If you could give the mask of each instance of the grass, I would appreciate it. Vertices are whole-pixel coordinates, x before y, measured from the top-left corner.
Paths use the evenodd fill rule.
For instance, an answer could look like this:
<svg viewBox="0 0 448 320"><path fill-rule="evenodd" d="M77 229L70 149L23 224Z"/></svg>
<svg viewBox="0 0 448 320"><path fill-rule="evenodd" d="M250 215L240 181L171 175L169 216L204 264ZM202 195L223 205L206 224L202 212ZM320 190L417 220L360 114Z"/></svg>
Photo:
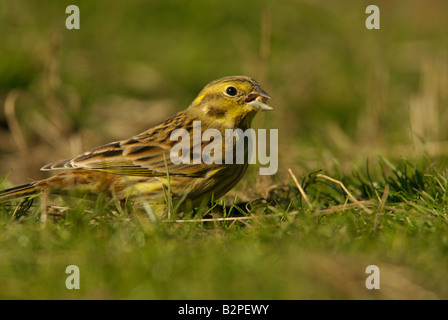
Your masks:
<svg viewBox="0 0 448 320"><path fill-rule="evenodd" d="M272 189L269 197L243 215L244 209L234 209L223 218L197 215L185 220L168 219L152 222L145 213L136 211L130 206L122 208L118 203L101 198L93 202L75 201L66 207L50 208L46 222L41 221L40 206L35 206L12 219L13 206L1 209L1 298L165 299L255 299L370 298L399 299L446 298L448 294L445 284L448 274L446 268L448 247L447 176L433 167L420 169L408 162L403 162L400 166L381 170L384 174L380 180L369 180L359 172L344 178L344 185L356 199L350 199L339 184L313 174L305 179L303 187L313 207L308 207L293 184ZM365 268L370 264L378 265L381 272L381 289L373 292L365 288ZM81 290L65 289L65 268L72 263L80 267ZM223 207L222 201L214 209Z"/></svg>
<svg viewBox="0 0 448 320"><path fill-rule="evenodd" d="M175 1L134 1L131 5L104 1L77 1L81 14L81 30L65 30L65 8L70 2L46 0L39 3L0 1L0 80L0 153L2 188L45 177L38 169L48 162L73 156L98 145L136 134L188 105L205 83L224 75L243 74L255 77L273 98L274 113L256 116L255 128L279 128L279 172L273 177L260 177L255 165L229 195L178 219L174 207L170 219L156 221L143 211L101 195L94 199L51 198L20 204L0 204L0 299L448 299L447 145L448 89L446 2L435 2L430 6L419 0L381 4L381 30L369 31L364 27L366 2L345 0L334 4L305 1L226 1L193 2L181 6ZM366 266L377 265L381 273L381 290L366 290ZM80 268L80 290L67 290L65 267L73 264Z"/></svg>

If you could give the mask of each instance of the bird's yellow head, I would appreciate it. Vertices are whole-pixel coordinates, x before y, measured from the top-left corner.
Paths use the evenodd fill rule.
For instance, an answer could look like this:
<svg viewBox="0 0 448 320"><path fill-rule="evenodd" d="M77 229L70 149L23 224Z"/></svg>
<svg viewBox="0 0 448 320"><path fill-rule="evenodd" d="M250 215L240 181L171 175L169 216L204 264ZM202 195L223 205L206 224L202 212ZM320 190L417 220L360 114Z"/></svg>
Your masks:
<svg viewBox="0 0 448 320"><path fill-rule="evenodd" d="M201 120L206 121L210 126L217 125L227 128L245 128L249 127L254 116L259 110L265 111L274 109L266 104L266 100L271 98L258 84L254 79L244 76L230 76L213 81L204 87L190 106L188 110L195 113Z"/></svg>

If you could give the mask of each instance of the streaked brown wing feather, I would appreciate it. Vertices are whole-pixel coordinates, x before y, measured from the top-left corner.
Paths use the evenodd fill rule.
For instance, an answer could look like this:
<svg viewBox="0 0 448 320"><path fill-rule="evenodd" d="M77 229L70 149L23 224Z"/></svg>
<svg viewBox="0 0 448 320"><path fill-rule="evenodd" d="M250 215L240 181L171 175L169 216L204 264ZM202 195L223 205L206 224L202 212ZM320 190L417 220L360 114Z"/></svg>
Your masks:
<svg viewBox="0 0 448 320"><path fill-rule="evenodd" d="M48 164L40 170L75 169L81 169L94 170L116 174L140 176L165 176L167 167L170 175L188 176L195 177L204 177L207 172L212 166L206 166L203 164L174 164L170 159L170 151L172 147L178 141L170 141L169 136L174 129L179 128L191 129L193 120L188 114L181 112L155 127L126 140L113 142L96 148L70 159L63 160Z"/></svg>

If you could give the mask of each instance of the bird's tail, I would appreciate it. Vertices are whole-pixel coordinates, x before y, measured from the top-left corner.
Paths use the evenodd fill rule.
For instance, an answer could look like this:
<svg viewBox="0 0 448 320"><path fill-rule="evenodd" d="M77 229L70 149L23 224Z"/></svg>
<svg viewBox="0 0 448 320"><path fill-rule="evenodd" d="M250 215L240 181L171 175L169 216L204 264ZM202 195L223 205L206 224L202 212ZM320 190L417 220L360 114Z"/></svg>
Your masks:
<svg viewBox="0 0 448 320"><path fill-rule="evenodd" d="M47 190L55 194L64 194L67 192L75 192L80 191L83 193L97 193L106 189L120 179L121 175L111 174L107 174L103 172L99 172L84 170L77 171L75 170L67 173L62 173L52 177L27 184L0 191L0 202L10 201L17 199L25 198L37 195ZM118 186L114 191L120 192Z"/></svg>
<svg viewBox="0 0 448 320"><path fill-rule="evenodd" d="M37 195L42 192L42 187L36 186L36 183L28 183L30 184L26 184L15 187L0 191L0 202L9 201L17 199L24 198L32 196Z"/></svg>

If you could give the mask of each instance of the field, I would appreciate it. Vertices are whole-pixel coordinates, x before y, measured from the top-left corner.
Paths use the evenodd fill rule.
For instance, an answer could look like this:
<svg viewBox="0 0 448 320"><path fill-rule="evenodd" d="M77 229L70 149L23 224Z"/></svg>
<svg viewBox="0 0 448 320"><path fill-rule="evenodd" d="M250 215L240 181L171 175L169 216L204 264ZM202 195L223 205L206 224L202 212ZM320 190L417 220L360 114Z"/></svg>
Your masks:
<svg viewBox="0 0 448 320"><path fill-rule="evenodd" d="M448 36L448 1L426 0L379 2L381 29L368 30L365 25L367 1L271 1L131 1L75 1L80 10L80 29L66 29L68 1L45 0L37 2L0 0L0 189L47 177L39 168L48 163L76 155L98 145L137 134L189 105L205 84L220 77L240 74L254 77L272 97L273 112L257 114L253 127L279 130L278 172L271 176L259 176L259 165L252 165L241 182L229 194L205 208L153 222L146 212L101 195L94 199L62 198L36 199L31 203L0 203L0 299L448 299ZM79 266L80 289L66 289L66 266ZM379 266L380 289L366 289L367 266Z"/></svg>

